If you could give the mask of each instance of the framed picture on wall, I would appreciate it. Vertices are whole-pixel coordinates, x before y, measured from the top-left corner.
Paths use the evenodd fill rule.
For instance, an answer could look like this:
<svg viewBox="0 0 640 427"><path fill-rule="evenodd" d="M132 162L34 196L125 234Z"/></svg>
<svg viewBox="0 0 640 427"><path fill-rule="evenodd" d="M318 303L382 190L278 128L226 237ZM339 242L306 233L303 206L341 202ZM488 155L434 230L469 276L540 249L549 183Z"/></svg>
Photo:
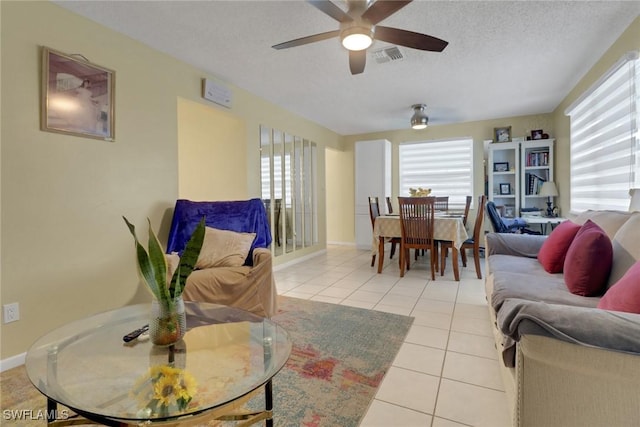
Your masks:
<svg viewBox="0 0 640 427"><path fill-rule="evenodd" d="M114 97L115 71L90 63L80 55L68 55L43 46L42 51L41 125L41 130L110 141L115 139L115 120Z"/></svg>

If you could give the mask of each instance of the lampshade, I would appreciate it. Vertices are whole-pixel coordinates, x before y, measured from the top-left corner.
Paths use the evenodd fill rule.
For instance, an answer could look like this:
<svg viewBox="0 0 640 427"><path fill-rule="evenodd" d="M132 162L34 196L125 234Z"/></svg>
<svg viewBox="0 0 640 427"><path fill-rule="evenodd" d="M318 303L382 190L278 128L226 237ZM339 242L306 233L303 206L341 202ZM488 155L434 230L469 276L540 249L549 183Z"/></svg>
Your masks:
<svg viewBox="0 0 640 427"><path fill-rule="evenodd" d="M631 198L629 209L630 213L632 211L640 211L640 188L633 188L629 190L629 191Z"/></svg>
<svg viewBox="0 0 640 427"><path fill-rule="evenodd" d="M550 197L554 197L558 196L558 191L556 186L554 182L550 181L546 181L548 182L544 182L540 190L539 195L539 196Z"/></svg>
<svg viewBox="0 0 640 427"><path fill-rule="evenodd" d="M426 108L426 104L414 104L411 108L415 111L411 119L411 124L412 128L417 130L424 129L428 126L428 121L429 119L424 110Z"/></svg>
<svg viewBox="0 0 640 427"><path fill-rule="evenodd" d="M372 29L357 26L344 29L341 33L342 43L345 48L352 51L358 51L366 49L372 44L373 38Z"/></svg>

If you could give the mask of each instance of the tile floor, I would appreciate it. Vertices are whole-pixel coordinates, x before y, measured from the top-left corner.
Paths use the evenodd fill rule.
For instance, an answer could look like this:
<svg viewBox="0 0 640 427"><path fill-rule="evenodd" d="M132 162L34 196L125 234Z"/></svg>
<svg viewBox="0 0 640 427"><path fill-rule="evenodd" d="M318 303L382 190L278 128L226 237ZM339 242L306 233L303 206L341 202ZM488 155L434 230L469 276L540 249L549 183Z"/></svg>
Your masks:
<svg viewBox="0 0 640 427"><path fill-rule="evenodd" d="M461 267L461 282L455 282L449 260L444 276L437 275L435 281L431 281L429 268L423 256L415 262L403 278L399 278L397 254L393 260L386 259L382 274L377 274L375 267L370 267L371 255L369 251L358 250L353 247L330 245L325 253L296 264L275 269L277 287L280 294L299 298L315 300L413 316L415 320L394 362L360 426L437 427L484 426L497 427L510 426L507 404L491 333L482 280L477 280L472 260L465 269Z"/></svg>

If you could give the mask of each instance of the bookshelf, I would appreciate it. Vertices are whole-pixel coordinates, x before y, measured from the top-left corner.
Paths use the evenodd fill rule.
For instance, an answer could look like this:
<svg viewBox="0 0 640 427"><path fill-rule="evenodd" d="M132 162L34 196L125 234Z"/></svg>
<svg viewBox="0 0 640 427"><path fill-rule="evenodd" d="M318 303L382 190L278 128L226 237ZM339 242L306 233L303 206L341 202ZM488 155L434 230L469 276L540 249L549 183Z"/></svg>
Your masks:
<svg viewBox="0 0 640 427"><path fill-rule="evenodd" d="M553 167L554 165L554 139L546 139L544 140L526 141L520 143L521 156L520 175L522 186L521 190L520 211L534 209L538 208L544 212L546 208L546 202L547 198L539 195L540 188L545 181L554 181Z"/></svg>
<svg viewBox="0 0 640 427"><path fill-rule="evenodd" d="M516 142L507 142L505 143L495 143L489 144L488 185L488 196L489 200L494 202L500 209L503 216L508 217L513 217L517 215L520 210L520 176L519 172L521 160L520 159L520 143Z"/></svg>

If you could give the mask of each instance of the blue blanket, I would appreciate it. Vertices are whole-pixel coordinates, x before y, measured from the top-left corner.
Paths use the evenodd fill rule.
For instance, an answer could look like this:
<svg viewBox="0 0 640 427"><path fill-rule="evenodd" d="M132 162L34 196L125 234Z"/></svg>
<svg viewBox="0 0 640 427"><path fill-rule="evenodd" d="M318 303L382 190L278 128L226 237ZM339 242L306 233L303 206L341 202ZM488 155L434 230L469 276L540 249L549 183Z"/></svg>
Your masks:
<svg viewBox="0 0 640 427"><path fill-rule="evenodd" d="M266 213L262 200L256 199L237 201L193 201L181 199L177 200L168 239L167 253L175 252L182 253L191 235L202 217L205 217L206 225L214 228L239 232L250 232L257 234L244 265L252 265L253 249L257 247L266 248L271 244L272 238Z"/></svg>

